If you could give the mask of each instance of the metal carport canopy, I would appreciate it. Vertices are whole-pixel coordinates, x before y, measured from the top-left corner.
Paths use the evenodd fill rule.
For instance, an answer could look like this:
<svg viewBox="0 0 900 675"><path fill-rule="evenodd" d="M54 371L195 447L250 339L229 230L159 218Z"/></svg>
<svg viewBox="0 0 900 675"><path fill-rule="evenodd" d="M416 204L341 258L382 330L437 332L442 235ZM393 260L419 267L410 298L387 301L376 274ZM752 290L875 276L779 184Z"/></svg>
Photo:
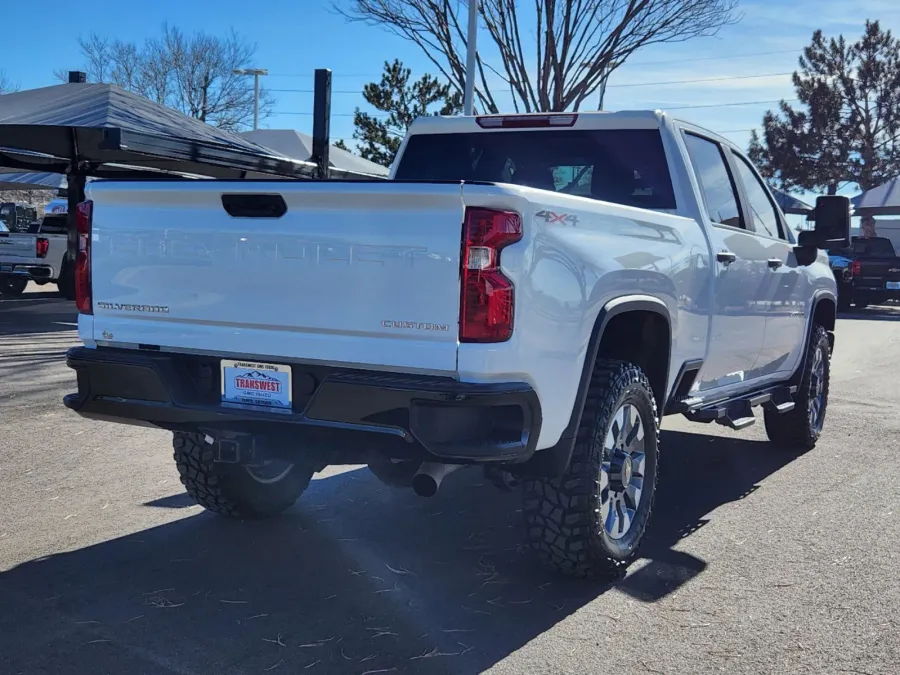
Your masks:
<svg viewBox="0 0 900 675"><path fill-rule="evenodd" d="M881 185L864 192L850 200L855 208L856 215L865 216L877 216L900 215L900 177L896 177Z"/></svg>
<svg viewBox="0 0 900 675"><path fill-rule="evenodd" d="M130 177L142 169L223 178L242 178L255 175L291 177L310 177L316 168L314 164L278 155L233 133L222 130L109 84L71 83L0 95L0 165L17 170L88 174L99 177Z"/></svg>

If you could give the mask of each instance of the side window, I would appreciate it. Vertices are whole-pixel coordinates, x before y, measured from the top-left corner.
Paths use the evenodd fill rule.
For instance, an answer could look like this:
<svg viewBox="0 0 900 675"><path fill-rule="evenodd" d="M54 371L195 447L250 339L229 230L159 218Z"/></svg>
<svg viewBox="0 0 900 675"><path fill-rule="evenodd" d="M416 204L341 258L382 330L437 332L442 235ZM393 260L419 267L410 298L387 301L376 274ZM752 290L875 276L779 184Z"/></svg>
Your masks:
<svg viewBox="0 0 900 675"><path fill-rule="evenodd" d="M701 191L711 219L716 223L744 229L745 225L739 208L736 190L722 152L716 143L686 132L684 138L688 153L700 186Z"/></svg>
<svg viewBox="0 0 900 675"><path fill-rule="evenodd" d="M784 239L777 211L770 198L766 189L745 158L733 152L738 175L743 185L749 204L750 213L756 232L770 237Z"/></svg>

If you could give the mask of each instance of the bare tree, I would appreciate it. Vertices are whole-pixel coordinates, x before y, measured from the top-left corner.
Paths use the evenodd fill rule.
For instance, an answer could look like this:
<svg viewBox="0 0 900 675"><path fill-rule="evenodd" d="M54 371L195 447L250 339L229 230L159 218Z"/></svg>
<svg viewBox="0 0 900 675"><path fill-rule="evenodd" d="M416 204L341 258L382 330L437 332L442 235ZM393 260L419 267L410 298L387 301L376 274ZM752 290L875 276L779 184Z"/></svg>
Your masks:
<svg viewBox="0 0 900 675"><path fill-rule="evenodd" d="M236 130L248 126L253 119L254 99L253 81L249 78L237 75L232 71L252 65L256 50L255 45L246 42L233 32L223 38L199 32L189 35L165 24L161 37L138 43L119 40L110 40L94 34L79 39L79 46L85 61L85 70L89 81L109 83L141 95L157 103L171 107L197 119L225 129ZM270 116L275 101L269 92L260 90L260 118ZM63 82L67 81L67 73L59 70L55 75Z"/></svg>
<svg viewBox="0 0 900 675"><path fill-rule="evenodd" d="M15 84L9 79L4 70L0 69L0 95L18 90L18 85Z"/></svg>
<svg viewBox="0 0 900 675"><path fill-rule="evenodd" d="M500 77L512 95L514 110L527 112L576 110L595 92L609 74L622 65L636 50L653 44L681 42L718 33L720 28L738 21L737 0L532 0L527 5L521 0L479 0L480 21L489 34L502 62L502 71L490 66L480 52L477 59L476 103L479 111L499 113L495 89L488 81L488 71ZM459 93L464 90L467 7L470 0L333 0L334 8L348 20L379 26L415 43Z"/></svg>

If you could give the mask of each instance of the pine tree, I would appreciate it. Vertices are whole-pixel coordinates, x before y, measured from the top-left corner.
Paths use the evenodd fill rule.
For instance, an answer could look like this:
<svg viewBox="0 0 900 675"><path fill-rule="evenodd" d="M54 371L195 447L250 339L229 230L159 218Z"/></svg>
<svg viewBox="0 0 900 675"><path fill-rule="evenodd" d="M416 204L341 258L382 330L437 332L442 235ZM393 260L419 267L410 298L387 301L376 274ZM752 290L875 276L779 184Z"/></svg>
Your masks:
<svg viewBox="0 0 900 675"><path fill-rule="evenodd" d="M458 114L462 107L461 96L456 92L451 92L450 84L441 84L436 78L427 74L411 84L411 70L395 59L393 63L385 62L383 75L379 83L368 83L363 90L363 98L376 109L388 115L383 119L357 109L354 114L354 130L353 138L357 140L359 153L362 157L384 166L390 165L399 149L401 141L408 128L417 117L433 114L448 115Z"/></svg>
<svg viewBox="0 0 900 675"><path fill-rule="evenodd" d="M842 183L857 184L861 190L871 189L900 174L900 43L876 21L867 21L863 36L856 43L848 44L844 37L826 39L821 30L817 30L799 60L799 70L793 74L793 82L800 105L796 108L782 100L778 112L767 111L763 119L763 134L751 134L749 153L766 177L779 189L836 192Z"/></svg>

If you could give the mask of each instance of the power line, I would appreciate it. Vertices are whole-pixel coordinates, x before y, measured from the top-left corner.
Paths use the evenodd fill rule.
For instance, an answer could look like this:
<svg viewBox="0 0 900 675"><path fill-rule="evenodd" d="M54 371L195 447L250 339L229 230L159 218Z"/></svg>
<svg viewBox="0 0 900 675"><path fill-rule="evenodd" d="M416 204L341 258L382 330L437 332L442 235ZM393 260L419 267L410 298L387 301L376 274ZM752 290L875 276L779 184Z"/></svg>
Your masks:
<svg viewBox="0 0 900 675"><path fill-rule="evenodd" d="M797 49L791 49L789 50L782 50L725 55L719 56L699 57L688 59L679 59L677 63L687 63L707 61L721 61L760 56L766 56L793 53L798 53L803 50ZM380 78L383 73L371 74L373 73L333 73L332 77ZM623 65L632 66L672 65L672 60L665 61L627 62ZM300 78L312 78L313 74L279 73L270 73L269 77Z"/></svg>
<svg viewBox="0 0 900 675"><path fill-rule="evenodd" d="M729 103L707 104L683 106L662 106L661 108L665 110L679 110L703 108L734 107L756 105L767 105L779 103L782 101L789 102L795 102L800 99L779 99L777 100L755 101Z"/></svg>
<svg viewBox="0 0 900 675"><path fill-rule="evenodd" d="M788 72L786 73L777 73L721 77L671 81L647 82L610 85L606 88L622 88L684 84L710 82L714 82L788 76L793 74ZM288 89L267 89L271 92L282 93L314 93L314 89L302 89L290 88ZM358 90L332 90L331 94L351 94L360 95L362 92Z"/></svg>

